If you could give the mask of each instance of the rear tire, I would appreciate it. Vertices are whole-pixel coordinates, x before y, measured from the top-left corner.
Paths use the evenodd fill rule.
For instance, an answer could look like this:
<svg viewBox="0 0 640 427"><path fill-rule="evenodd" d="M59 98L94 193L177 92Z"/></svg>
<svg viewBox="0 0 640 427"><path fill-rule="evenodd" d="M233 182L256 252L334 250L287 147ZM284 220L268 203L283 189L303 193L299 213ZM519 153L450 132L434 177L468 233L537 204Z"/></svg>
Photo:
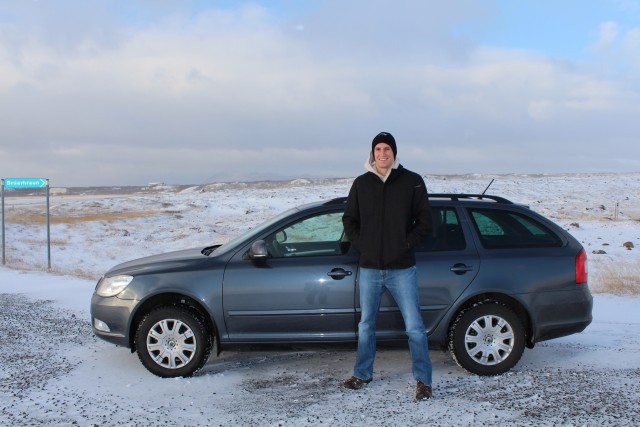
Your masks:
<svg viewBox="0 0 640 427"><path fill-rule="evenodd" d="M155 309L145 316L139 325L136 334L136 349L141 363L152 373L162 378L181 377L189 377L202 368L207 361L213 348L213 340L201 318L195 312L185 307L175 306L168 306Z"/></svg>
<svg viewBox="0 0 640 427"><path fill-rule="evenodd" d="M450 331L449 351L459 366L474 374L486 376L498 375L506 372L515 366L522 356L525 345L525 334L522 322L511 309L494 301L489 301L475 305L459 314Z"/></svg>

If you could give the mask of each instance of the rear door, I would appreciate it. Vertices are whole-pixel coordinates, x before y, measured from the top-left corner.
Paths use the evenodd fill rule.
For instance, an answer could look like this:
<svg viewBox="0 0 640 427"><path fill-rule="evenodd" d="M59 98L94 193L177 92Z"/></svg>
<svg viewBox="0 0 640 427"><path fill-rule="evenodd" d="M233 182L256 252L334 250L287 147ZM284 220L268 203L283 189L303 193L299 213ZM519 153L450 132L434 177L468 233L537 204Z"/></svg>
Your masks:
<svg viewBox="0 0 640 427"><path fill-rule="evenodd" d="M458 297L470 284L478 273L480 260L470 235L471 230L469 224L462 222L456 208L432 204L433 234L416 249L417 270L420 293L420 302L423 318L427 331L433 330L448 309ZM377 329L377 336L384 338L404 338L404 322L395 302L387 290L382 300Z"/></svg>

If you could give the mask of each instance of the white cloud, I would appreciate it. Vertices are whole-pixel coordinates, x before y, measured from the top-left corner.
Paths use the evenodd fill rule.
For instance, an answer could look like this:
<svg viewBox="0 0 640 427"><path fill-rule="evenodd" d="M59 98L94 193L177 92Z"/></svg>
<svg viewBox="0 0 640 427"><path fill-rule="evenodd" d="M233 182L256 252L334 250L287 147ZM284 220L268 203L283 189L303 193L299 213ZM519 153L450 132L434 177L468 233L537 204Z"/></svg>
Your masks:
<svg viewBox="0 0 640 427"><path fill-rule="evenodd" d="M197 182L215 175L221 179L243 176L346 176L359 173L372 136L384 129L397 135L400 154L421 148L431 155L401 156L405 161L453 172L529 167L532 153L524 154L520 147L557 148L579 142L580 150L595 159L604 159L607 145L638 154L631 142L640 106L640 91L632 78L614 78L585 63L558 60L524 51L478 46L451 36L450 25L470 15L457 16L458 3L428 7L421 2L358 10L356 3L330 2L318 4L319 10L295 21L305 31L291 31L292 26L260 6L202 11L191 16L174 12L141 25L120 26L95 22L95 28L107 28L102 33L83 26L84 32L49 43L49 26L34 32L30 26L4 26L7 37L0 39L0 138L5 152L0 159L0 173L15 176L40 169L67 186L80 176L102 183ZM598 55L623 45L630 53L639 45L638 29L621 32L613 22L601 27ZM572 169L576 165L550 159L556 152L540 155L539 167Z"/></svg>
<svg viewBox="0 0 640 427"><path fill-rule="evenodd" d="M608 48L613 45L617 38L618 38L619 32L618 24L615 22L610 21L600 24L598 30L597 37L595 41L592 46L592 49L599 51Z"/></svg>
<svg viewBox="0 0 640 427"><path fill-rule="evenodd" d="M626 33L621 43L625 58L632 64L632 68L638 72L640 72L640 27L635 27L637 28L633 28Z"/></svg>
<svg viewBox="0 0 640 427"><path fill-rule="evenodd" d="M598 30L598 35L596 39L590 47L590 49L602 63L601 68L607 70L612 70L624 76L640 72L640 27L637 26L624 28L616 22L610 21L601 24Z"/></svg>
<svg viewBox="0 0 640 427"><path fill-rule="evenodd" d="M552 101L547 99L545 100L530 100L527 111L532 119L539 122L552 118L553 116L554 105Z"/></svg>

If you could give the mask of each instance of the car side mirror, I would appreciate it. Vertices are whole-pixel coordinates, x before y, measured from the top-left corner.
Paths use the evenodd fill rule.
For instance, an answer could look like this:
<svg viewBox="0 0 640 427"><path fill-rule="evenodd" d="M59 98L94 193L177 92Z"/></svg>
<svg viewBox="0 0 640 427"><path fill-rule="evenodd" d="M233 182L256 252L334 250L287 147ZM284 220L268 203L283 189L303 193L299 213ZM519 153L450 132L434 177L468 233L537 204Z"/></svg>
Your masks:
<svg viewBox="0 0 640 427"><path fill-rule="evenodd" d="M247 253L248 258L253 259L265 259L268 257L268 253L267 246L264 240L258 240L252 243L251 247Z"/></svg>

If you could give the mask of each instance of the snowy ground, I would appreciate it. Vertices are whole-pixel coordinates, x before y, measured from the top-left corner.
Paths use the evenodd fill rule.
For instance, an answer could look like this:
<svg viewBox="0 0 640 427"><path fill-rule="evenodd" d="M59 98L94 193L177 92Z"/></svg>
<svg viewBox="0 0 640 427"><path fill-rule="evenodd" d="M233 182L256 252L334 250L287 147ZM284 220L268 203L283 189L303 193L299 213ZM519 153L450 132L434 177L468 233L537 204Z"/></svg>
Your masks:
<svg viewBox="0 0 640 427"><path fill-rule="evenodd" d="M342 390L339 383L350 375L356 348L349 346L305 347L264 347L230 350L211 360L202 372L190 379L160 379L145 371L135 355L93 337L89 323L89 300L98 277L115 263L153 253L221 242L291 206L346 195L352 179L224 184L188 187L155 186L137 189L51 189L51 272L47 272L44 196L20 196L6 192L6 265L0 268L0 327L3 356L0 360L0 425L349 425L441 425L445 426L640 425L640 337L637 332L640 321L640 174L585 174L579 175L425 176L430 192L482 192L494 177L490 192L530 206L571 231L584 245L590 258L590 286L594 294L594 322L581 334L541 343L527 351L519 363L509 374L491 378L473 376L458 368L447 353L432 351L435 396L431 401L415 403L408 351L403 347L381 347L376 364L376 380L360 392Z"/></svg>

